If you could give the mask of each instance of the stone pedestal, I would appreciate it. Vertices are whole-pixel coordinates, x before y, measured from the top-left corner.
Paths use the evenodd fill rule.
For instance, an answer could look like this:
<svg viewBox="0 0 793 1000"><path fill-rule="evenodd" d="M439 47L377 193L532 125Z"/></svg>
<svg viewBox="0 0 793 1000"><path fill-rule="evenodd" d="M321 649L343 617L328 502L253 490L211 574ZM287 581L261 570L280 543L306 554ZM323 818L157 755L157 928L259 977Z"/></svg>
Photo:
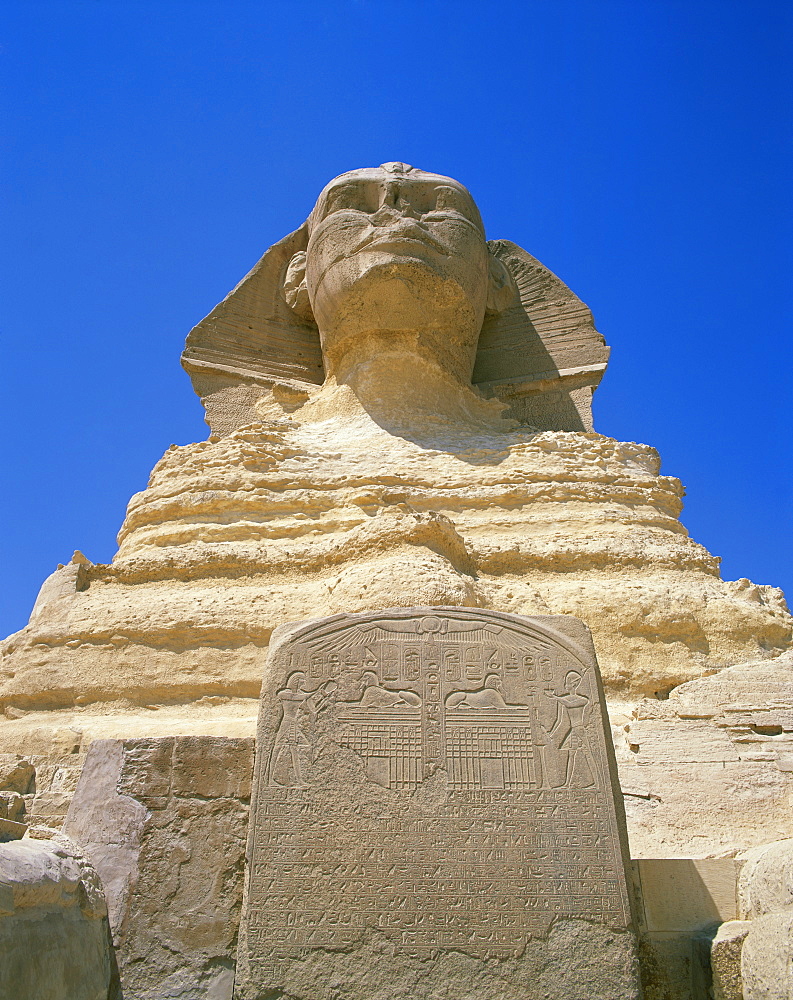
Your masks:
<svg viewBox="0 0 793 1000"><path fill-rule="evenodd" d="M371 1000L424 997L625 1000L640 996L630 895L626 879L626 837L597 664L588 631L578 620L564 617L526 618L463 608L424 608L337 616L290 627L276 634L265 671L257 743L247 877L235 990L238 1000L280 995L311 1000L361 996Z"/></svg>

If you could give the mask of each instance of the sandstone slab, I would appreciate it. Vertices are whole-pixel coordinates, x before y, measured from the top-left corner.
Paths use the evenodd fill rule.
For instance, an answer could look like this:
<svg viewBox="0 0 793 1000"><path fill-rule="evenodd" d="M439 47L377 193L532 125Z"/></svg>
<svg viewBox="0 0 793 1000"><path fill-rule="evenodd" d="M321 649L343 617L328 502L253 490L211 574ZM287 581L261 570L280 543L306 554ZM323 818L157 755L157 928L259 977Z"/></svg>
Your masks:
<svg viewBox="0 0 793 1000"><path fill-rule="evenodd" d="M640 995L630 892L625 877L626 845L595 657L586 628L571 618L524 618L452 608L426 608L334 617L289 628L279 635L266 667L257 740L256 789L248 851L248 872L235 995L240 1000L279 995L316 1000L341 995L392 998L499 996L525 1000L576 996L626 1000Z"/></svg>

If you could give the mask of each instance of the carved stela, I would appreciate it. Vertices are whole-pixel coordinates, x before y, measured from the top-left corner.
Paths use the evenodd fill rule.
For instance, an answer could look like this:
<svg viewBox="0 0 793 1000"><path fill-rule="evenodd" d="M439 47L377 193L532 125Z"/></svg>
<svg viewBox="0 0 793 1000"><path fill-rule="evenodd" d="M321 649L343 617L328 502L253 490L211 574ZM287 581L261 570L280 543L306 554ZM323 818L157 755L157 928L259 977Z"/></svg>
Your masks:
<svg viewBox="0 0 793 1000"><path fill-rule="evenodd" d="M615 796L614 766L598 669L587 630L571 618L529 618L458 608L427 608L338 616L288 627L275 636L262 687L246 892L237 978L237 997L285 996L315 1000L330 996L403 997L466 996L638 998L623 816Z"/></svg>

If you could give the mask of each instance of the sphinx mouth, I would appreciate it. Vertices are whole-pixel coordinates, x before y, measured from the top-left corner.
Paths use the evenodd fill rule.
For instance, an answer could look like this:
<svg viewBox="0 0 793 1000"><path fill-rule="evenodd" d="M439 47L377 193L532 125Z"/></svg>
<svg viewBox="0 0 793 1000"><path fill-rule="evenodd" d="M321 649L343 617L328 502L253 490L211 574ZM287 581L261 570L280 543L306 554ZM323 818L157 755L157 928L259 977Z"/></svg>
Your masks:
<svg viewBox="0 0 793 1000"><path fill-rule="evenodd" d="M428 249L438 256L448 257L452 256L452 251L426 230L414 224L398 224L394 226L373 227L358 243L335 254L318 275L318 283L324 281L328 271L342 260L351 258L364 251L381 251L404 257L419 259L427 255Z"/></svg>
<svg viewBox="0 0 793 1000"><path fill-rule="evenodd" d="M429 233L415 226L383 229L379 232L375 231L358 246L355 252L372 249L402 251L409 255L415 253L418 248L423 250L428 247L437 253L446 256L450 256L450 250Z"/></svg>

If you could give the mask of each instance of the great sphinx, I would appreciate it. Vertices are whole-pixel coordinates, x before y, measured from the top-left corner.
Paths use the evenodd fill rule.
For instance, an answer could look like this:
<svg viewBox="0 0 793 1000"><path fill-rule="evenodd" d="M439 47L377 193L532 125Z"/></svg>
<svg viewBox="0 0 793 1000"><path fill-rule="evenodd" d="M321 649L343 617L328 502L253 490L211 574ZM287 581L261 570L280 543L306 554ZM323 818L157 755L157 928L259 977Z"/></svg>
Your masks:
<svg viewBox="0 0 793 1000"><path fill-rule="evenodd" d="M421 425L424 415L446 412L451 423L467 424L476 413L487 423L502 411L535 429L581 431L592 430L591 396L605 369L609 351L586 306L555 276L521 248L505 240L487 241L478 209L469 192L455 180L397 163L342 174L325 187L305 224L271 248L240 284L190 333L183 359L214 432L224 435L245 419L256 420L252 401L274 387L277 396L313 392L325 382L348 384L367 410L385 415L391 403L402 411L401 424L407 430ZM482 397L506 402L506 407L482 406Z"/></svg>
<svg viewBox="0 0 793 1000"><path fill-rule="evenodd" d="M263 666L272 631L279 625L341 613L419 607L578 617L590 627L609 703L633 858L724 857L789 836L793 735L790 722L793 622L779 589L720 578L718 559L689 537L679 520L684 489L677 479L660 475L660 458L651 446L607 438L592 429L592 398L610 354L588 308L549 270L513 242L487 239L475 201L460 182L395 162L343 174L326 185L306 222L270 249L232 292L189 333L182 361L207 412L208 440L168 450L129 504L112 564L95 564L78 552L44 582L27 626L0 644L0 751L15 767L40 768L31 800L33 817L61 824L87 749L104 736L65 828L86 844L101 833L100 857L129 853L124 836L104 829L106 816L147 815L143 839L161 829L146 810L171 809L177 826L187 814L183 781L217 841L192 831L193 868L186 867L171 923L169 900L153 918L146 907L181 869L184 851L128 899L138 855L127 857L115 919L138 921L121 944L124 961L134 964L139 933L148 963L159 947L160 919L175 942L215 874L222 839L231 864L228 935L215 918L226 990L238 916L247 786ZM562 726L572 727L581 701L574 671L552 698ZM296 706L318 688L300 667L278 697ZM485 681L459 710L495 704L502 695ZM163 958L162 975L180 975L191 942ZM369 698L404 701L403 692L380 692L374 672ZM215 959L203 953L194 962L199 980Z"/></svg>
<svg viewBox="0 0 793 1000"><path fill-rule="evenodd" d="M606 438L592 430L591 401L609 355L588 308L551 272L513 242L487 239L475 201L460 182L396 162L343 174L326 185L306 222L270 249L232 292L190 332L182 360L205 407L211 433L206 441L169 449L154 468L147 488L131 499L112 564L93 564L79 553L44 583L27 627L5 641L0 699L20 730L39 712L81 712L81 725L96 725L109 704L132 715L146 705L174 706L252 727L262 660L273 628L286 621L390 607L463 606L526 614L572 614L589 623L609 696L617 704L665 697L679 685L743 662L770 662L791 644L791 620L779 590L720 579L718 560L690 538L678 519L684 490L677 479L659 475L660 458L650 446Z"/></svg>

